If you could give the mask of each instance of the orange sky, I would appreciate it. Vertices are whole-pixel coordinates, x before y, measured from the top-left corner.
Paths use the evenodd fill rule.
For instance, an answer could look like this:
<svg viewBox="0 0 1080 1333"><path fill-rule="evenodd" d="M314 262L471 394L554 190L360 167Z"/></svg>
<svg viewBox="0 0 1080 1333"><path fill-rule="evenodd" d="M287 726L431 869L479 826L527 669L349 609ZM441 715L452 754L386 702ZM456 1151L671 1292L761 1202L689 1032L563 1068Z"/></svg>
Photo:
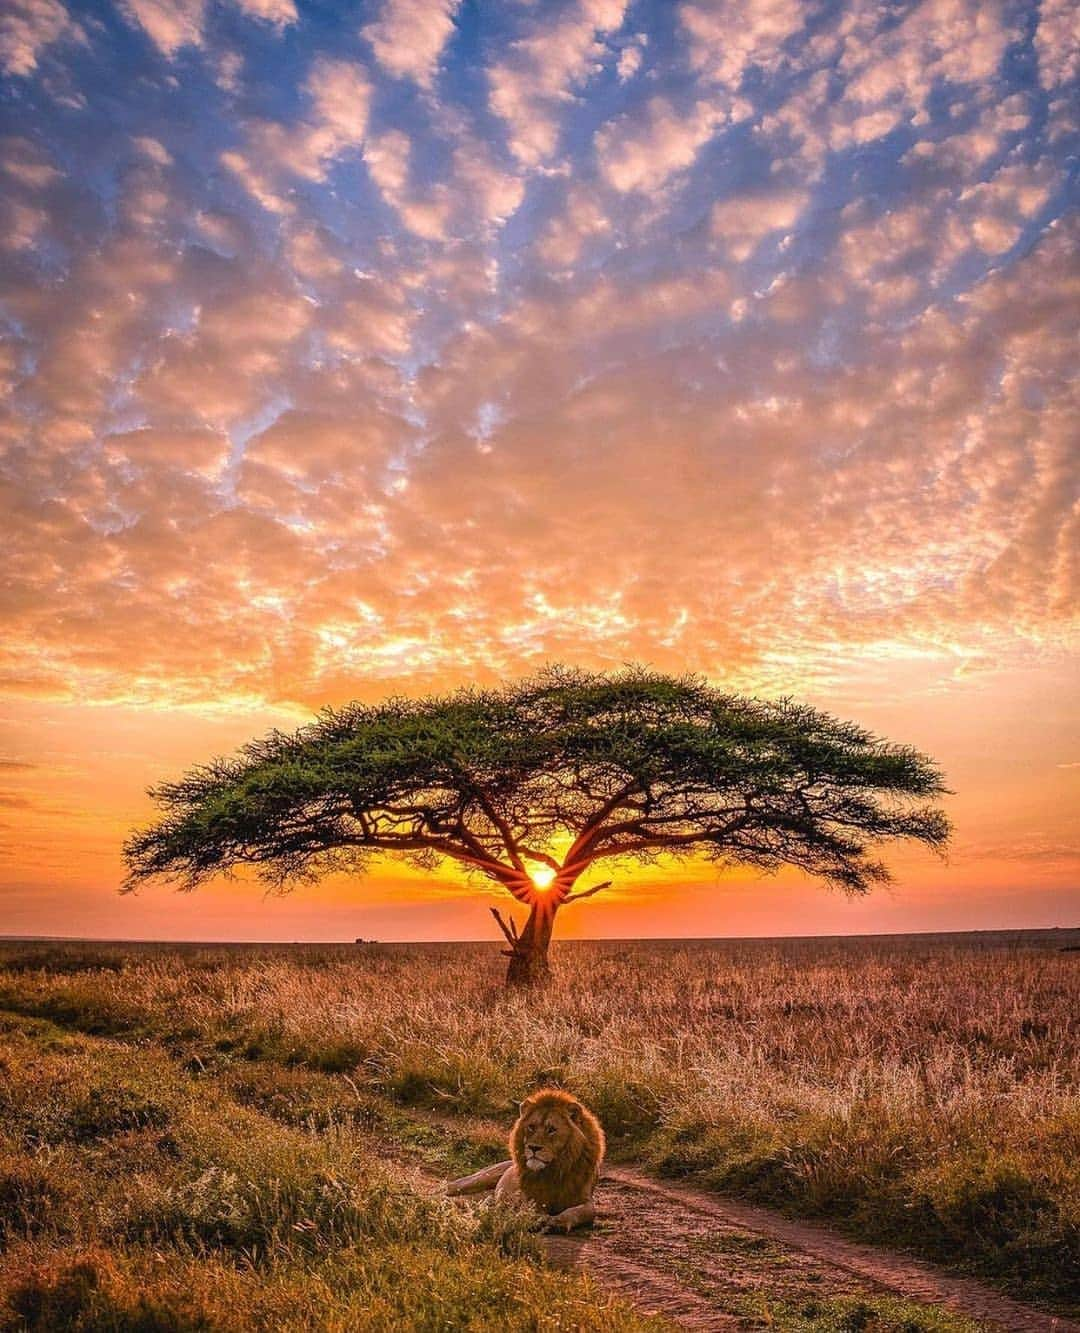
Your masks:
<svg viewBox="0 0 1080 1333"><path fill-rule="evenodd" d="M122 836L150 815L145 786L331 703L493 681L555 662L605 669L635 660L773 698L787 692L929 752L946 770L957 837L949 864L900 848L895 889L853 903L792 876L766 882L689 867L621 873L611 891L565 911L559 930L586 935L788 934L1050 925L1080 922L1080 449L1076 398L1077 262L1075 67L1068 1L915 0L898 8L857 0L818 9L799 0L545 0L531 5L386 0L318 7L290 0L18 0L0 31L0 99L13 127L0 141L0 933L267 939L491 937L484 898L456 879L395 870L268 900L248 882L118 898Z"/></svg>
<svg viewBox="0 0 1080 1333"><path fill-rule="evenodd" d="M897 884L859 901L825 890L794 873L774 879L719 873L709 866L617 870L613 889L561 914L559 930L569 936L734 935L885 932L1077 924L1080 896L1075 814L1080 776L1080 715L1068 663L970 678L938 664L904 674L904 687L890 698L875 674L870 698L859 688L810 698L936 754L957 794L947 802L957 827L954 849L946 865L922 850L898 848L890 856ZM186 896L163 886L143 888L137 897L119 897L120 843L129 826L150 817L144 784L222 752L272 725L295 726L300 714L255 710L24 703L4 711L6 752L35 756L25 767L5 770L5 843L0 894L4 932L139 938L292 940L482 938L489 934L486 904L500 901L448 870L431 876L393 864L363 880L333 879L283 898L266 896L257 882L220 882Z"/></svg>

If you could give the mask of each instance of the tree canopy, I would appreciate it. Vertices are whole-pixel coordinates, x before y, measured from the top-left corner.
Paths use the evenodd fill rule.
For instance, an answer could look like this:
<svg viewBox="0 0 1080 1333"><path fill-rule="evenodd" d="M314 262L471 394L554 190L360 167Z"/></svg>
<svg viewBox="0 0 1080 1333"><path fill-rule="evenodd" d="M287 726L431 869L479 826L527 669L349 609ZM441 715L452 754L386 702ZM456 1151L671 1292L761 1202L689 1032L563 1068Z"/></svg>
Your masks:
<svg viewBox="0 0 1080 1333"><path fill-rule="evenodd" d="M856 894L889 877L874 849L885 839L908 838L942 849L949 823L932 801L946 790L939 769L924 755L791 700L767 701L728 694L693 676L674 677L638 667L605 674L551 667L534 677L492 688L467 688L442 696L327 708L293 735L278 731L152 790L163 816L125 843L129 889L156 875L190 888L244 863L252 866L279 888L333 870L365 868L373 857L394 853L428 869L448 860L505 889L533 910L542 901L547 913L595 889L573 890L579 878L601 861L695 855L770 872L789 864Z"/></svg>

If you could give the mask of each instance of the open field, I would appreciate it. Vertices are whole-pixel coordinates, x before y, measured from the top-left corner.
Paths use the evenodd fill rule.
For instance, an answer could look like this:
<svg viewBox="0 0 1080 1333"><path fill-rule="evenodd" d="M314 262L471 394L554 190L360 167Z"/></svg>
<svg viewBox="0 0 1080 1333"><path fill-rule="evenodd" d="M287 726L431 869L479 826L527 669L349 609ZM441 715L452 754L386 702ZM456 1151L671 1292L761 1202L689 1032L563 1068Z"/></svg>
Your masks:
<svg viewBox="0 0 1080 1333"><path fill-rule="evenodd" d="M497 948L487 945L325 947L2 944L0 955L0 1328L660 1328L584 1277L539 1267L537 1242L518 1221L437 1198L431 1179L488 1161L497 1147L488 1121L509 1122L515 1101L539 1083L558 1080L578 1093L602 1115L614 1157L798 1215L832 1220L862 1239L892 1245L988 1279L1016 1296L1057 1309L1076 1309L1080 1266L1080 953L1060 951L1078 932L866 940L568 944L556 949L556 981L543 992L504 993ZM886 1300L791 1265L734 1234L707 1298L740 1324L798 1328L957 1328L962 1320ZM737 1290L729 1281L736 1254L747 1270Z"/></svg>

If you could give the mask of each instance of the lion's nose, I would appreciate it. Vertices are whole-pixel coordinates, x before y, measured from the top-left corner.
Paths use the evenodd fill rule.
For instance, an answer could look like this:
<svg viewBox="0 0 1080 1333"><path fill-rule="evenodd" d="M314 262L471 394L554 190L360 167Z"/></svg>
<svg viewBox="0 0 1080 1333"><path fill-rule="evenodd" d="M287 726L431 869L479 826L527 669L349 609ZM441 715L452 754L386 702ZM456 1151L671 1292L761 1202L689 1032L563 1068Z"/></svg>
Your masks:
<svg viewBox="0 0 1080 1333"><path fill-rule="evenodd" d="M532 1144L527 1144L526 1146L527 1150L534 1153L538 1153L540 1150L540 1145Z"/></svg>

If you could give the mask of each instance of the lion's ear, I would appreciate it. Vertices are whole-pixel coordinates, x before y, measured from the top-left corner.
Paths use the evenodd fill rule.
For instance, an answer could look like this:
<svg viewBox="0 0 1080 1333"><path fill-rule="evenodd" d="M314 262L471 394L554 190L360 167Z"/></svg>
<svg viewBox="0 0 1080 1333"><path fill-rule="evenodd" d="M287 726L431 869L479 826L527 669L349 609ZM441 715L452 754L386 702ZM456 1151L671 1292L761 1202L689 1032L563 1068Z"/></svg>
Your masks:
<svg viewBox="0 0 1080 1333"><path fill-rule="evenodd" d="M579 1108L575 1105L571 1104L566 1107L567 1114L569 1119L576 1124L579 1120Z"/></svg>

